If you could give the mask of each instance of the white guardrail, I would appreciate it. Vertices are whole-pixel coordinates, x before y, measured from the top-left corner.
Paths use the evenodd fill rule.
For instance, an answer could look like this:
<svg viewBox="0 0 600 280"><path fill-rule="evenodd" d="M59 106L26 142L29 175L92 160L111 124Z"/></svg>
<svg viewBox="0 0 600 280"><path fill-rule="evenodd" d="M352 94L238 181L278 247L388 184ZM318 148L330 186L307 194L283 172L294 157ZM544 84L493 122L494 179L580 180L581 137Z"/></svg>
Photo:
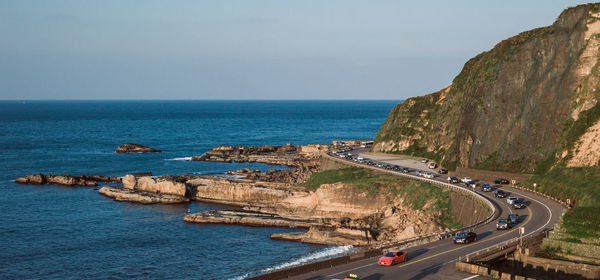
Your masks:
<svg viewBox="0 0 600 280"><path fill-rule="evenodd" d="M419 176L372 166L360 164L349 160L344 160L325 153L323 154L330 159L347 164L363 168L366 168L378 171L401 176L448 188L448 189L472 196L487 205L493 212L483 220L471 225L453 231L440 233L440 238L446 238L452 236L458 232L467 230L471 231L494 220L498 211L490 199L476 192L465 187L459 186L453 184L435 180L421 177Z"/></svg>

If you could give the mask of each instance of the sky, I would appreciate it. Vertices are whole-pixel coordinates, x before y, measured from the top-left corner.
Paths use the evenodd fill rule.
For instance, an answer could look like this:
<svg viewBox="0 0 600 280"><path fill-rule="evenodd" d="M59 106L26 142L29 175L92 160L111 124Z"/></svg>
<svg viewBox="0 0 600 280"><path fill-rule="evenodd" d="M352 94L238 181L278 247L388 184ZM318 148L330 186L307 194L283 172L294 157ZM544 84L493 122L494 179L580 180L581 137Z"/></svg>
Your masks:
<svg viewBox="0 0 600 280"><path fill-rule="evenodd" d="M590 1L523 0L489 1L362 1L348 0L312 1L250 0L228 1L175 0L165 1L146 0L60 1L0 0L0 100L190 100L217 99L222 100L259 99L358 99L399 100L434 92L450 84L468 59L491 48L500 41L523 31L552 24L563 9Z"/></svg>

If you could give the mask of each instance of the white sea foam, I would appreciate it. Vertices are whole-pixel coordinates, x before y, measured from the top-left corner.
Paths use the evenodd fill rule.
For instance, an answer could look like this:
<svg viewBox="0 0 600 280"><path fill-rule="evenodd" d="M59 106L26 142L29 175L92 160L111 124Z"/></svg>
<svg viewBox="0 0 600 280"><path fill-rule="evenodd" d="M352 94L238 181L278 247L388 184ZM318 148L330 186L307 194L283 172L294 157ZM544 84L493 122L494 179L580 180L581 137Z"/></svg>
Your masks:
<svg viewBox="0 0 600 280"><path fill-rule="evenodd" d="M327 248L323 250L312 253L298 259L287 262L271 267L261 270L262 273L267 272L284 269L301 265L322 260L326 259L330 257L337 256L352 252L354 249L352 245L348 245L344 246L340 246Z"/></svg>
<svg viewBox="0 0 600 280"><path fill-rule="evenodd" d="M247 278L250 274L248 273L245 274L241 276L238 276L233 278L227 279L230 280L242 280Z"/></svg>
<svg viewBox="0 0 600 280"><path fill-rule="evenodd" d="M165 160L172 161L191 161L192 159L192 157L182 157L178 158L167 159Z"/></svg>

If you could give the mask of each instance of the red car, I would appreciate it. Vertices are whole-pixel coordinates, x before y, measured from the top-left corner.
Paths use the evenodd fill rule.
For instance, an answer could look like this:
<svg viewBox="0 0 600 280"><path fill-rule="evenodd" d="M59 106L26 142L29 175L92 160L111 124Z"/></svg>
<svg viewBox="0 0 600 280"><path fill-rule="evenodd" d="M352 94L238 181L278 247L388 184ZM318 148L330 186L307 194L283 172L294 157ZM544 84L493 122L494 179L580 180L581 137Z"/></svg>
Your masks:
<svg viewBox="0 0 600 280"><path fill-rule="evenodd" d="M408 257L407 253L402 251L389 251L383 256L378 260L378 265L383 265L390 266L398 263L407 261Z"/></svg>

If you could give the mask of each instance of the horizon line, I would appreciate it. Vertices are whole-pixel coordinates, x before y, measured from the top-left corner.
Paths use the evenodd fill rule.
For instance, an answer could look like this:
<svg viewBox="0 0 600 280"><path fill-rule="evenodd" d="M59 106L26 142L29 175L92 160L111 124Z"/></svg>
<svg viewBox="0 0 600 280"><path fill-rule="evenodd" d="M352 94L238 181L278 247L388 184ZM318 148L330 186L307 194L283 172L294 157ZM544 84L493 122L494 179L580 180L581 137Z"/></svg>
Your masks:
<svg viewBox="0 0 600 280"><path fill-rule="evenodd" d="M38 101L402 101L407 99L0 99L0 102L5 102L9 101L13 102Z"/></svg>

